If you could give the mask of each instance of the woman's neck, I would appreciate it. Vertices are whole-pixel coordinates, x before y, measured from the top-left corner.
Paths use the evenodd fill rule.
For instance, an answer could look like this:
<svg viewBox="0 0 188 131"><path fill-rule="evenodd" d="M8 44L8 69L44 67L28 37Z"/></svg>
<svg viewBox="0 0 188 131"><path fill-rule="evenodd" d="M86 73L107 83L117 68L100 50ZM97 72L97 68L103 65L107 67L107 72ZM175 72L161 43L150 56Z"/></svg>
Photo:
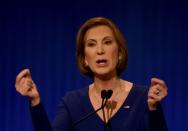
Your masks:
<svg viewBox="0 0 188 131"><path fill-rule="evenodd" d="M111 89L112 90L116 90L117 87L119 87L121 79L120 81L120 78L118 76L114 76L116 77L112 77L111 79L106 79L106 80L98 78L99 77L95 77L94 80L93 86L94 90L96 90L99 94L101 91L102 90L106 90Z"/></svg>

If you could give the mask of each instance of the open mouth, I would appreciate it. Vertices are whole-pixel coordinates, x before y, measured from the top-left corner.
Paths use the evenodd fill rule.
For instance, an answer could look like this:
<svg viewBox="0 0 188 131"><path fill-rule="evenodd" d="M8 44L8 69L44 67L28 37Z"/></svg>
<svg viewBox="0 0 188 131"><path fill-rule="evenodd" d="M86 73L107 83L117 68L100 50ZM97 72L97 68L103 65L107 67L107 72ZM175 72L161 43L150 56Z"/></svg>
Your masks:
<svg viewBox="0 0 188 131"><path fill-rule="evenodd" d="M95 62L98 64L106 64L107 62L107 60L105 59L100 59Z"/></svg>

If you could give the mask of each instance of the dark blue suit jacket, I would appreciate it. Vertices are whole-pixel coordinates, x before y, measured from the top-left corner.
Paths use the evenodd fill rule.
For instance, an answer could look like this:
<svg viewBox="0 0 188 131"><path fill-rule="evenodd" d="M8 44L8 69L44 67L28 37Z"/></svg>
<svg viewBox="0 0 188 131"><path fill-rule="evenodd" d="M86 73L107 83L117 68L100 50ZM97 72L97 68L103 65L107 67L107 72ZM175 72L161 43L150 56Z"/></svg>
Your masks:
<svg viewBox="0 0 188 131"><path fill-rule="evenodd" d="M69 92L62 98L57 111L54 122L51 126L46 113L41 103L34 107L30 107L34 128L37 131L94 131L105 131L103 122L97 114L91 116L85 120L74 126L74 123L81 119L81 118L94 111L94 109L90 102L88 92L88 88L83 88L78 90ZM106 131L167 131L167 128L162 109L159 103L157 111L149 111L147 103L148 88L139 86L133 85L133 88L132 88L123 104L116 114L111 118L106 127Z"/></svg>

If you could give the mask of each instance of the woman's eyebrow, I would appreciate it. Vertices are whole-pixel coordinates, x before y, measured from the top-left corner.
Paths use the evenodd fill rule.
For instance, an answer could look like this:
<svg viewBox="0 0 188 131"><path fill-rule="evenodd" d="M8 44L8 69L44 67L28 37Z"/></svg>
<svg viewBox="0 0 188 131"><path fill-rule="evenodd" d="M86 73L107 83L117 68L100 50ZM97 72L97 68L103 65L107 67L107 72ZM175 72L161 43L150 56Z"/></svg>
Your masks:
<svg viewBox="0 0 188 131"><path fill-rule="evenodd" d="M111 36L105 36L102 40L102 41L107 40L113 40L113 37ZM94 42L98 41L92 38L91 38L89 40L88 38L85 42L87 43L88 42Z"/></svg>
<svg viewBox="0 0 188 131"><path fill-rule="evenodd" d="M104 40L108 39L113 40L113 37L111 36L107 36L102 39Z"/></svg>
<svg viewBox="0 0 188 131"><path fill-rule="evenodd" d="M96 42L96 40L94 39L87 39L86 42Z"/></svg>

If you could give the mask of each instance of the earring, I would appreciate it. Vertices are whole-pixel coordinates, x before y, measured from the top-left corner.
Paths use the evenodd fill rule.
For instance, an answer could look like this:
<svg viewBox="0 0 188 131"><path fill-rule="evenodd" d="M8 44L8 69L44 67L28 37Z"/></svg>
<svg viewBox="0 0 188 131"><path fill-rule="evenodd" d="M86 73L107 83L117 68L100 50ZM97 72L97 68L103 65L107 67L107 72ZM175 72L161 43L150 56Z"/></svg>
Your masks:
<svg viewBox="0 0 188 131"><path fill-rule="evenodd" d="M122 56L120 55L119 54L118 59L117 68L119 68L121 62Z"/></svg>
<svg viewBox="0 0 188 131"><path fill-rule="evenodd" d="M88 63L85 59L84 64L85 65L83 66L88 67Z"/></svg>
<svg viewBox="0 0 188 131"><path fill-rule="evenodd" d="M118 57L119 62L122 58L122 56L120 54Z"/></svg>

